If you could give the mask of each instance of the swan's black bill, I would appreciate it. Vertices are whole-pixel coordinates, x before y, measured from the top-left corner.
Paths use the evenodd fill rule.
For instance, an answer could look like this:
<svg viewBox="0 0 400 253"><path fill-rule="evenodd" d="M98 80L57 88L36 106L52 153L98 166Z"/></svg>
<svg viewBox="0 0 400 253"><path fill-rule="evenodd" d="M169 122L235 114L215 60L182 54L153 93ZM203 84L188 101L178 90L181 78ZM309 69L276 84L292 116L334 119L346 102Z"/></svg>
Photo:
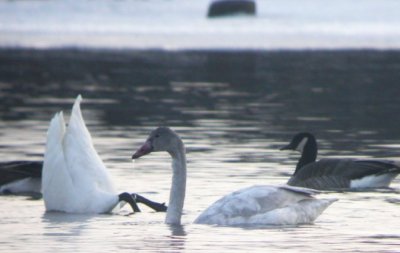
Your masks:
<svg viewBox="0 0 400 253"><path fill-rule="evenodd" d="M132 156L132 159L136 159L149 153L153 151L153 149L152 145L150 141L146 141L142 146L142 147L137 150Z"/></svg>

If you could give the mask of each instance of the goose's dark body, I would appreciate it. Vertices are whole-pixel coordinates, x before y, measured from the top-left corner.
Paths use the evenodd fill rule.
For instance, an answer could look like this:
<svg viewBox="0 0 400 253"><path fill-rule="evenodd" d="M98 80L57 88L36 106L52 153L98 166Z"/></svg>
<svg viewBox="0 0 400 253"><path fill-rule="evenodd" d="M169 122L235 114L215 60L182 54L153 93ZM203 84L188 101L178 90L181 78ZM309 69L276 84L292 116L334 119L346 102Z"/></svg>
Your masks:
<svg viewBox="0 0 400 253"><path fill-rule="evenodd" d="M313 135L308 133L299 133L292 139L291 143L281 149L299 150L302 154L294 173L288 182L289 185L305 187L322 190L327 189L373 188L388 187L391 182L400 172L400 167L392 161L367 159L366 160L346 159L322 159L316 162L317 152L317 146L316 141Z"/></svg>
<svg viewBox="0 0 400 253"><path fill-rule="evenodd" d="M9 162L4 162L0 163L0 169L1 173L0 182L0 186L11 182L29 177L36 178L41 178L42 174L42 170L43 162L41 161L13 161Z"/></svg>
<svg viewBox="0 0 400 253"><path fill-rule="evenodd" d="M316 189L332 189L355 188L386 187L400 172L400 168L390 161L357 160L347 159L321 159L321 160L307 164L299 170L289 179L288 183L289 185L298 186ZM372 185L368 185L367 177L370 177L371 181L379 181ZM365 185L363 185L362 180L366 181Z"/></svg>
<svg viewBox="0 0 400 253"><path fill-rule="evenodd" d="M43 163L42 161L13 161L9 162L4 162L0 163L0 193L5 194L22 194L33 195L40 194L41 184L42 169Z"/></svg>

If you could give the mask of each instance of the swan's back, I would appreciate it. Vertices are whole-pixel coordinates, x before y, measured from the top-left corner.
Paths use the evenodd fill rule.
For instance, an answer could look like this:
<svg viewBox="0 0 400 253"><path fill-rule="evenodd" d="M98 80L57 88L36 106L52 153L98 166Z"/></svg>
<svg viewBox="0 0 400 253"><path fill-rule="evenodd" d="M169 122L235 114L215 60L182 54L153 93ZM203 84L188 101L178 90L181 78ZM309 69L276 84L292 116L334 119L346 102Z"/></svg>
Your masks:
<svg viewBox="0 0 400 253"><path fill-rule="evenodd" d="M46 150L43 168L42 187L46 210L55 211L62 211L74 213L101 213L110 211L110 207L117 203L117 197L110 178L106 169L93 146L91 138L83 120L80 109L80 103L81 99L79 95L74 105L67 130L65 124L62 113L56 114L51 121L47 136Z"/></svg>
<svg viewBox="0 0 400 253"><path fill-rule="evenodd" d="M336 199L323 200L315 199L312 195L316 193L312 190L287 186L282 186L278 187L274 186L262 185L264 186L254 186L237 191L225 196L216 202L203 212L195 221L195 223L206 224L231 225L292 225L312 222Z"/></svg>

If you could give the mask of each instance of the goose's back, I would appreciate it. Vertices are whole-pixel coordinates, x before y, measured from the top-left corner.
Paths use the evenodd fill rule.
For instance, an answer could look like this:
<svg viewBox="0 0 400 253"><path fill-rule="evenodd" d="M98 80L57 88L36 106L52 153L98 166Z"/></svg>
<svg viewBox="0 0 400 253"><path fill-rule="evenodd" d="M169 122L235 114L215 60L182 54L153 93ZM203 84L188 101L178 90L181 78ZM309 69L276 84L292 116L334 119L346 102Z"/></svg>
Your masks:
<svg viewBox="0 0 400 253"><path fill-rule="evenodd" d="M13 161L11 162L4 162L0 163L0 194L6 193L7 194L28 195L36 198L40 198L42 185L41 182L42 172L42 168L43 162L39 161Z"/></svg>
<svg viewBox="0 0 400 253"><path fill-rule="evenodd" d="M306 187L316 189L333 189L350 188L353 181L369 176L377 176L389 173L400 173L399 167L391 161L377 160L364 160L342 159L323 159L306 165L301 168L289 179L288 184L295 186Z"/></svg>
<svg viewBox="0 0 400 253"><path fill-rule="evenodd" d="M16 180L23 179L28 177L37 178L41 178L42 172L42 168L43 162L39 161L13 161L11 162L4 162L0 163L0 171L1 175L0 180L0 185L6 184Z"/></svg>
<svg viewBox="0 0 400 253"><path fill-rule="evenodd" d="M39 161L13 161L9 162L0 162L0 194L4 193L11 194L25 194L37 197L41 196L41 184L42 168L43 162Z"/></svg>

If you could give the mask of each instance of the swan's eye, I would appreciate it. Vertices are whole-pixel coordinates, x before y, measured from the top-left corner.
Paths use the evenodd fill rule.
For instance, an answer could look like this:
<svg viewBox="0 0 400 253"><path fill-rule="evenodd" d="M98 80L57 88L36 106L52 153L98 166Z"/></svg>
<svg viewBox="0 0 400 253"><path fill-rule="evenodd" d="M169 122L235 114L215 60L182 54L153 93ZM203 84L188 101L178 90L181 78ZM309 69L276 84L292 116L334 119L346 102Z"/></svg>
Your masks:
<svg viewBox="0 0 400 253"><path fill-rule="evenodd" d="M156 134L155 137L156 138L160 137L160 135L158 134Z"/></svg>

